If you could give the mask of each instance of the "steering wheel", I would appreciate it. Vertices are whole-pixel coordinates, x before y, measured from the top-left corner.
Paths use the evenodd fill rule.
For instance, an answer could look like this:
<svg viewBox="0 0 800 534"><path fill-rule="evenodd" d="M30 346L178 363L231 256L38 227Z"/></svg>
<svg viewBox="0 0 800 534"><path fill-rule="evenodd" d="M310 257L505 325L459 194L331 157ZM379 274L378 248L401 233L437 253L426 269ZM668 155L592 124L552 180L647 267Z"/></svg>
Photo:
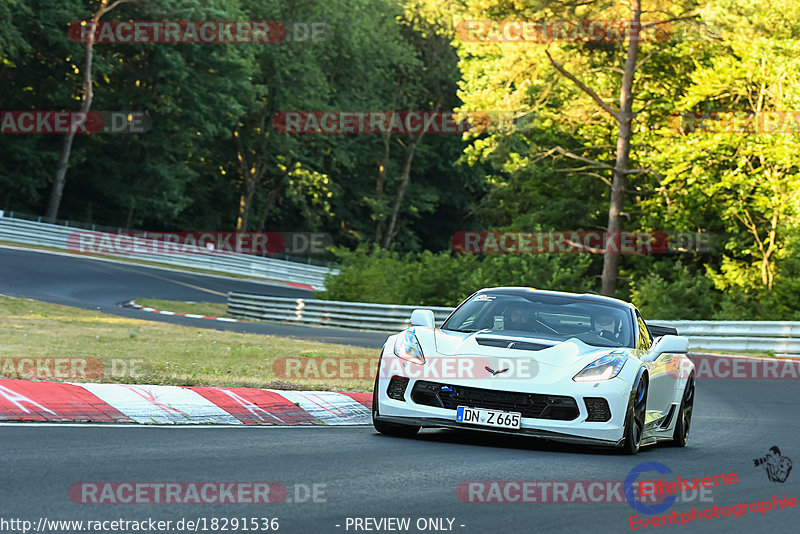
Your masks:
<svg viewBox="0 0 800 534"><path fill-rule="evenodd" d="M613 341L617 342L618 341L618 337L612 332L607 330L602 330L599 335L604 338Z"/></svg>

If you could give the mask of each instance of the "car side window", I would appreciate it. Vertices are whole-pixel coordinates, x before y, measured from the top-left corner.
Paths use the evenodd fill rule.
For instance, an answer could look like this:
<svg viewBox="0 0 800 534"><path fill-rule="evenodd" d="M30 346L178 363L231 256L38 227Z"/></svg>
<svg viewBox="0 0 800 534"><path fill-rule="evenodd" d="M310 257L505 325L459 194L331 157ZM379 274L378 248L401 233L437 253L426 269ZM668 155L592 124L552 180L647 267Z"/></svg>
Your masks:
<svg viewBox="0 0 800 534"><path fill-rule="evenodd" d="M637 322L639 333L637 345L636 349L643 350L649 350L652 345L652 340L649 332L643 319L637 309L636 314Z"/></svg>

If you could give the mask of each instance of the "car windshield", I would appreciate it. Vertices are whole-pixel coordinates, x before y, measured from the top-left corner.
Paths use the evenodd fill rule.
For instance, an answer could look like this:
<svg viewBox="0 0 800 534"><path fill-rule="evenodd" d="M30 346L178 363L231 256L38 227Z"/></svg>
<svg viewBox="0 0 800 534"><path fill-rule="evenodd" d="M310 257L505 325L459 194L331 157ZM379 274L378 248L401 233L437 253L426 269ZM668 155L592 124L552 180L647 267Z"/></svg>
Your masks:
<svg viewBox="0 0 800 534"><path fill-rule="evenodd" d="M480 293L469 299L443 324L442 329L460 332L483 332L561 341L576 338L589 345L604 347L634 347L634 333L631 315L625 307L573 298L568 296L507 294L499 293Z"/></svg>

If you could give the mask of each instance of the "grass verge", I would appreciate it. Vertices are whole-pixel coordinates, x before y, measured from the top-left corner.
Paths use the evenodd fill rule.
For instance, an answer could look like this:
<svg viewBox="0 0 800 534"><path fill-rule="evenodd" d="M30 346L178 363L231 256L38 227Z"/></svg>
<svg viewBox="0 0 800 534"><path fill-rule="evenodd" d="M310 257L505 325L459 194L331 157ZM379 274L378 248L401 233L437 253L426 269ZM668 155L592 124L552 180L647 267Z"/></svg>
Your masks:
<svg viewBox="0 0 800 534"><path fill-rule="evenodd" d="M372 379L287 379L274 373L273 364L279 357L322 357L377 358L377 351L373 349L253 334L207 330L122 317L31 300L2 297L0 301L0 378L34 378L40 380L52 380L199 386L234 386L279 389L306 389L340 391L372 391ZM37 359L52 358L95 358L102 362L102 374L96 378L82 380L78 377L19 376L19 358Z"/></svg>

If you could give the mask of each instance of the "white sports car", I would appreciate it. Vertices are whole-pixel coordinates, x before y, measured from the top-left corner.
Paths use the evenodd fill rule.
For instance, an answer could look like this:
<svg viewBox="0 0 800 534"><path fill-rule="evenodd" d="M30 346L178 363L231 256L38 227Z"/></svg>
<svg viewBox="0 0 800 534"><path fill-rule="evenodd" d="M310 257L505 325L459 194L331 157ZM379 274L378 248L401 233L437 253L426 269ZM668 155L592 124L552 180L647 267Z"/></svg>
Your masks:
<svg viewBox="0 0 800 534"><path fill-rule="evenodd" d="M413 310L410 329L389 337L381 352L373 399L373 424L379 433L412 437L423 427L444 427L526 435L557 441L620 447L625 453L636 454L640 447L664 440L683 447L689 435L694 397L694 365L687 356L688 340L669 327L648 326L632 304L608 297L508 287L480 290L460 304L439 328L435 328L434 313L429 310Z"/></svg>

